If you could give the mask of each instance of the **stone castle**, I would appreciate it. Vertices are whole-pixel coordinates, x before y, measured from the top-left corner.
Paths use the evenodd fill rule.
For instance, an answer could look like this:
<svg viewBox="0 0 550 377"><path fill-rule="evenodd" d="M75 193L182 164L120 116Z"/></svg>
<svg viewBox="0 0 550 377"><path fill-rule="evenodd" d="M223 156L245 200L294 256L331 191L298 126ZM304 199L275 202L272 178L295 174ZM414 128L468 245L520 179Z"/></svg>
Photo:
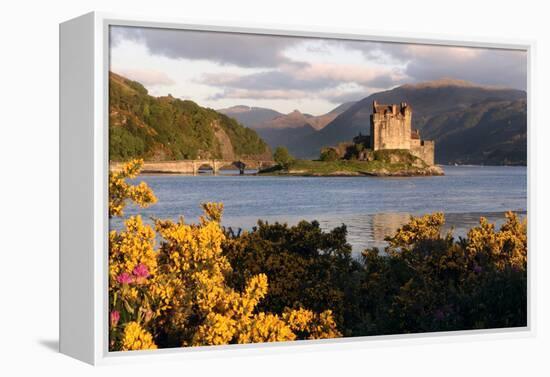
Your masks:
<svg viewBox="0 0 550 377"><path fill-rule="evenodd" d="M399 106L396 104L389 105L381 104L374 100L372 114L370 118L370 137L368 141L369 146L371 150L396 149L402 149L409 150L411 154L421 159L429 165L434 165L434 156L435 146L433 141L421 140L419 131L412 129L411 125L412 115L412 110L411 106L403 102Z"/></svg>

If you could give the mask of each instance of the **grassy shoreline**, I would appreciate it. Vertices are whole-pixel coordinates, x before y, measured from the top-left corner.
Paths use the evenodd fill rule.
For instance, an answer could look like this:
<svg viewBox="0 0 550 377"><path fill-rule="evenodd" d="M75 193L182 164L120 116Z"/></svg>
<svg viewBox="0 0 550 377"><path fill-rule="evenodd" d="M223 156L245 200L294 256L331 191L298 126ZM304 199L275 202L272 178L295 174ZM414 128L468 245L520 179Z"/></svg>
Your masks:
<svg viewBox="0 0 550 377"><path fill-rule="evenodd" d="M406 162L397 162L393 163L379 160L368 161L346 160L327 161L311 160L293 160L285 170L280 165L259 171L257 175L286 176L327 176L336 177L340 176L344 177L349 176L393 176L397 177L416 176L433 176L444 175L443 170L437 166L429 166L420 161Z"/></svg>

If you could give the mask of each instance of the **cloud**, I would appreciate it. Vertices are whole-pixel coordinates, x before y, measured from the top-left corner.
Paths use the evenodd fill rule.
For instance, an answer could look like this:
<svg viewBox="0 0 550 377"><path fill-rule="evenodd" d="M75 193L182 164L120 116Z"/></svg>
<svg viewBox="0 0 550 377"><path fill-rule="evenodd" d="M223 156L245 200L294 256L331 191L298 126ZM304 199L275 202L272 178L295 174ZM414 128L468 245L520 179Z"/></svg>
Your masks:
<svg viewBox="0 0 550 377"><path fill-rule="evenodd" d="M304 80L328 80L334 82L346 83L353 82L364 85L375 86L391 86L405 79L404 75L398 71L390 68L378 67L374 67L366 65L334 64L324 64L313 64L299 71L295 72L295 77Z"/></svg>
<svg viewBox="0 0 550 377"><path fill-rule="evenodd" d="M363 88L351 90L347 88L336 87L338 88L329 88L313 92L308 90L288 89L278 89L262 90L235 88L226 88L207 99L212 100L231 99L254 100L292 100L315 99L321 99L334 104L340 104L346 102L360 100L378 90L371 88Z"/></svg>
<svg viewBox="0 0 550 377"><path fill-rule="evenodd" d="M283 63L292 64L291 60L284 56L283 50L290 46L302 42L300 38L234 33L224 33L220 32L150 28L126 27L117 26L111 28L110 33L113 46L118 45L123 39L143 43L152 54L159 55L174 59L207 60L213 61L223 65L233 65L243 67L275 67Z"/></svg>
<svg viewBox="0 0 550 377"><path fill-rule="evenodd" d="M294 98L299 93L303 93L303 97L317 95L322 91L338 93L331 97L345 95L350 87L354 90L358 87L385 88L397 85L406 81L406 77L397 71L385 68L354 65L328 64L310 64L303 68L299 68L292 66L286 66L279 69L244 75L221 73L203 75L197 81L203 84L224 89L224 93L235 98L252 98L257 97L266 98L283 98L282 91L289 91L289 98ZM250 97L250 93L254 93L254 97Z"/></svg>
<svg viewBox="0 0 550 377"><path fill-rule="evenodd" d="M236 99L268 99L272 100L281 99L301 99L311 97L312 93L308 91L298 90L279 89L261 90L234 88L228 88L208 98L210 100L229 99L227 98Z"/></svg>
<svg viewBox="0 0 550 377"><path fill-rule="evenodd" d="M431 80L435 78L448 77L465 80L484 85L493 85L521 89L526 89L527 83L527 57L525 52L502 50L475 50L476 54L469 55L465 52L462 56L458 51L443 50L438 54L434 53L413 59L407 66L406 73L417 81Z"/></svg>
<svg viewBox="0 0 550 377"><path fill-rule="evenodd" d="M118 73L135 81L137 81L146 86L169 85L174 85L175 81L169 77L166 73L150 69L120 69Z"/></svg>
<svg viewBox="0 0 550 377"><path fill-rule="evenodd" d="M114 49L124 41L133 41L144 47L139 49L148 56L163 57L173 60L168 64L165 59L151 59L159 62L159 66L170 67L167 74L160 70L158 66L121 70L120 73L148 86L176 85L175 89L188 90L188 84L193 84L193 96L199 101L218 101L226 99L245 99L249 103L259 100L288 100L290 106L300 99L318 99L322 102L340 103L363 98L375 92L390 89L398 85L435 80L445 77L469 81L479 84L526 89L527 57L526 52L509 50L415 44L360 41L329 39L315 39L221 32L130 27L111 27L111 45ZM131 54L127 52L128 66L135 67ZM174 77L186 77L183 81L175 83L168 74ZM312 112L322 113L321 109Z"/></svg>
<svg viewBox="0 0 550 377"><path fill-rule="evenodd" d="M450 77L465 80L484 85L494 85L522 89L526 89L527 57L526 51L450 46L442 46L395 43L369 43L363 44L355 42L348 42L344 44L348 49L361 51L367 59L382 64L396 63L403 65L403 74L408 77L410 83L440 79L444 77Z"/></svg>
<svg viewBox="0 0 550 377"><path fill-rule="evenodd" d="M327 94L323 97L330 102L336 104L340 104L348 102L352 102L358 101L377 91L367 88L366 88L362 90L347 91L326 93Z"/></svg>
<svg viewBox="0 0 550 377"><path fill-rule="evenodd" d="M291 90L295 89L302 90L316 90L332 86L337 85L337 81L328 77L324 78L300 78L296 76L295 72L288 72L277 70L272 70L264 72L240 75L218 74L204 74L198 81L204 84L213 86L253 90Z"/></svg>

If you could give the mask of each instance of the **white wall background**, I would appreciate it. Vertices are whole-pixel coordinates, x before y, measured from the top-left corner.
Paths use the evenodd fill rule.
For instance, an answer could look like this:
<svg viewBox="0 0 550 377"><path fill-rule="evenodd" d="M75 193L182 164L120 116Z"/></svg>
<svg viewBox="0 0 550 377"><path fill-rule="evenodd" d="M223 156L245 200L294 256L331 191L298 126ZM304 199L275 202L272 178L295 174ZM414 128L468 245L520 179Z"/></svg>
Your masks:
<svg viewBox="0 0 550 377"><path fill-rule="evenodd" d="M548 375L550 369L548 357L550 346L549 278L548 219L543 214L549 211L548 199L542 195L548 192L548 148L542 143L550 137L547 109L550 62L549 13L542 1L505 1L491 2L464 0L451 2L394 0L373 2L344 0L322 1L272 0L179 1L159 0L104 0L56 1L4 0L1 5L0 156L0 230L0 375L46 375L55 374L136 376L141 375L288 375L402 375L489 376ZM536 293L537 335L533 338L475 342L459 341L441 344L434 340L415 345L368 348L342 352L298 352L287 355L231 358L109 367L95 369L56 353L58 328L58 23L92 10L204 20L250 21L280 24L359 28L368 31L432 33L439 37L452 36L535 39L537 43L535 62L535 87L532 93L536 154L533 161L536 216L531 223L536 249Z"/></svg>

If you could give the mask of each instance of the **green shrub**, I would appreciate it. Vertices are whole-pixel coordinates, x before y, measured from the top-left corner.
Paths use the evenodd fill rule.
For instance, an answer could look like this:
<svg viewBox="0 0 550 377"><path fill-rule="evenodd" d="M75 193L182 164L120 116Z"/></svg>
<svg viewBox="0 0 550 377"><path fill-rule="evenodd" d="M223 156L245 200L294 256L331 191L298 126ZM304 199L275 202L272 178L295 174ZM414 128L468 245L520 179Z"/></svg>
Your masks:
<svg viewBox="0 0 550 377"><path fill-rule="evenodd" d="M287 169L294 159L290 153L289 152L287 148L279 146L275 150L273 156L274 161L280 166L285 169Z"/></svg>
<svg viewBox="0 0 550 377"><path fill-rule="evenodd" d="M339 159L339 155L338 154L334 148L328 147L329 148L325 148L321 151L320 158L321 161L335 161Z"/></svg>

